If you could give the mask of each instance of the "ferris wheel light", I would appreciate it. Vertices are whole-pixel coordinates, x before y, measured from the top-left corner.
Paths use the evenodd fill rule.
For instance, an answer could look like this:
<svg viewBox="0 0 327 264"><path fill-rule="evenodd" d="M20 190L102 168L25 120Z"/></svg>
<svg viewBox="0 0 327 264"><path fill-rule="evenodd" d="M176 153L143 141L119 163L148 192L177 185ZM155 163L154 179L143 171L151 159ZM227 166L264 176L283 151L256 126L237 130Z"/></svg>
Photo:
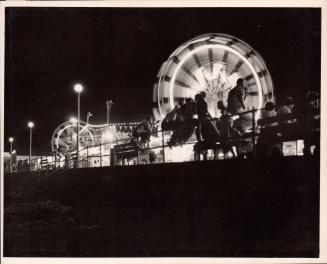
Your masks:
<svg viewBox="0 0 327 264"><path fill-rule="evenodd" d="M12 138L11 136L9 139L9 142L13 142L14 140L13 136Z"/></svg>
<svg viewBox="0 0 327 264"><path fill-rule="evenodd" d="M28 122L28 126L29 128L33 128L34 127L34 123L32 122Z"/></svg>
<svg viewBox="0 0 327 264"><path fill-rule="evenodd" d="M75 92L80 93L83 91L83 86L80 84L75 84L74 87Z"/></svg>

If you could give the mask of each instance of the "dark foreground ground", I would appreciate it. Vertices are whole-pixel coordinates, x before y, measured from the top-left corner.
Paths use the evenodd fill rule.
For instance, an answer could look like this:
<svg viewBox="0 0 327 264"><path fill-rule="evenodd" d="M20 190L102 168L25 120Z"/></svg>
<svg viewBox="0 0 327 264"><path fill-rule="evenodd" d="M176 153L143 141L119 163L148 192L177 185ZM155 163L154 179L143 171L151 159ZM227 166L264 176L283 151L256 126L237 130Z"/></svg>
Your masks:
<svg viewBox="0 0 327 264"><path fill-rule="evenodd" d="M4 247L4 256L11 257L36 256L139 257L183 257L187 256L230 257L319 257L319 165L318 161L296 157L279 160L234 160L121 167L62 170L53 173L5 174Z"/></svg>

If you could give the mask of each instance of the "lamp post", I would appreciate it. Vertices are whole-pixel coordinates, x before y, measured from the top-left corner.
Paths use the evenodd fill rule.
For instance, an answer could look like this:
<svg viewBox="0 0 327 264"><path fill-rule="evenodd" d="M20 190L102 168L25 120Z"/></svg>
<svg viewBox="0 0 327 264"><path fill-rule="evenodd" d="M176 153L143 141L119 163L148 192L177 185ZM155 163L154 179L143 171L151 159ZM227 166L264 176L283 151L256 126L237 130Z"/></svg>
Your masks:
<svg viewBox="0 0 327 264"><path fill-rule="evenodd" d="M88 112L87 115L87 122L86 122L88 126L89 122L89 118L92 117L93 114L90 112Z"/></svg>
<svg viewBox="0 0 327 264"><path fill-rule="evenodd" d="M10 174L12 171L12 164L13 166L12 162L13 164L12 157L12 145L14 140L15 139L11 137L9 138L10 146Z"/></svg>
<svg viewBox="0 0 327 264"><path fill-rule="evenodd" d="M28 126L30 130L30 139L29 154L29 169L31 172L31 164L32 148L32 128L34 127L34 123L32 122L28 122Z"/></svg>
<svg viewBox="0 0 327 264"><path fill-rule="evenodd" d="M77 135L76 158L76 166L78 169L79 165L79 145L80 141L79 136L80 118L80 94L83 90L83 86L80 84L75 84L74 89L77 94Z"/></svg>
<svg viewBox="0 0 327 264"><path fill-rule="evenodd" d="M114 104L112 100L108 100L106 101L107 111L107 125L109 125L110 119L110 113L112 105Z"/></svg>

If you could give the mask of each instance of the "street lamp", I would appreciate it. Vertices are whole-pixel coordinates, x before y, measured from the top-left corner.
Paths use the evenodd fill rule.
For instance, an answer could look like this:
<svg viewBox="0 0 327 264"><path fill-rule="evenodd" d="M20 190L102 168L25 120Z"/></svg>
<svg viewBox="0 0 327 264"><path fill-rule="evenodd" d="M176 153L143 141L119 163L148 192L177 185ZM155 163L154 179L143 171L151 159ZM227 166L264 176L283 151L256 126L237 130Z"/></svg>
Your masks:
<svg viewBox="0 0 327 264"><path fill-rule="evenodd" d="M80 144L79 135L80 117L80 94L83 90L83 86L80 84L75 84L74 87L74 89L78 96L77 97L77 114L78 112L77 119L77 136L76 157L76 166L78 169L79 165L79 142Z"/></svg>
<svg viewBox="0 0 327 264"><path fill-rule="evenodd" d="M12 172L12 167L13 163L12 158L12 145L14 140L15 139L11 137L9 138L10 146L10 172Z"/></svg>
<svg viewBox="0 0 327 264"><path fill-rule="evenodd" d="M32 148L32 128L34 127L34 123L32 122L28 122L28 126L30 130L30 139L29 154L29 169L31 172L31 164Z"/></svg>
<svg viewBox="0 0 327 264"><path fill-rule="evenodd" d="M108 100L106 101L107 111L107 125L109 125L110 119L110 113L112 105L114 104L112 100Z"/></svg>

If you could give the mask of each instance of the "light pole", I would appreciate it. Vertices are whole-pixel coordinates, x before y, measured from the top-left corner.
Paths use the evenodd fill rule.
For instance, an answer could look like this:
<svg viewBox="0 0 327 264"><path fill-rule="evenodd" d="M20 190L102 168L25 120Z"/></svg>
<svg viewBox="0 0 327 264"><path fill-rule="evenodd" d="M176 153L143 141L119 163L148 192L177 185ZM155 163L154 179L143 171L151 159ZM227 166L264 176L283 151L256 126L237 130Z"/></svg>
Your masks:
<svg viewBox="0 0 327 264"><path fill-rule="evenodd" d="M32 148L32 128L34 127L34 123L32 122L28 122L28 126L30 130L30 139L29 154L29 169L31 172L31 164Z"/></svg>
<svg viewBox="0 0 327 264"><path fill-rule="evenodd" d="M83 90L83 86L80 84L75 84L74 89L78 96L77 97L77 138L76 155L76 166L78 169L79 165L79 142L80 144L79 135L80 117L80 94Z"/></svg>
<svg viewBox="0 0 327 264"><path fill-rule="evenodd" d="M12 167L13 163L12 158L12 145L14 140L15 139L11 137L9 138L10 146L10 174L12 171Z"/></svg>
<svg viewBox="0 0 327 264"><path fill-rule="evenodd" d="M107 101L109 100L106 101L107 111L107 125L109 125L110 119L110 113L112 105L114 104L112 100Z"/></svg>
<svg viewBox="0 0 327 264"><path fill-rule="evenodd" d="M90 112L88 112L87 115L87 126L89 123L89 118L92 117L93 114Z"/></svg>

